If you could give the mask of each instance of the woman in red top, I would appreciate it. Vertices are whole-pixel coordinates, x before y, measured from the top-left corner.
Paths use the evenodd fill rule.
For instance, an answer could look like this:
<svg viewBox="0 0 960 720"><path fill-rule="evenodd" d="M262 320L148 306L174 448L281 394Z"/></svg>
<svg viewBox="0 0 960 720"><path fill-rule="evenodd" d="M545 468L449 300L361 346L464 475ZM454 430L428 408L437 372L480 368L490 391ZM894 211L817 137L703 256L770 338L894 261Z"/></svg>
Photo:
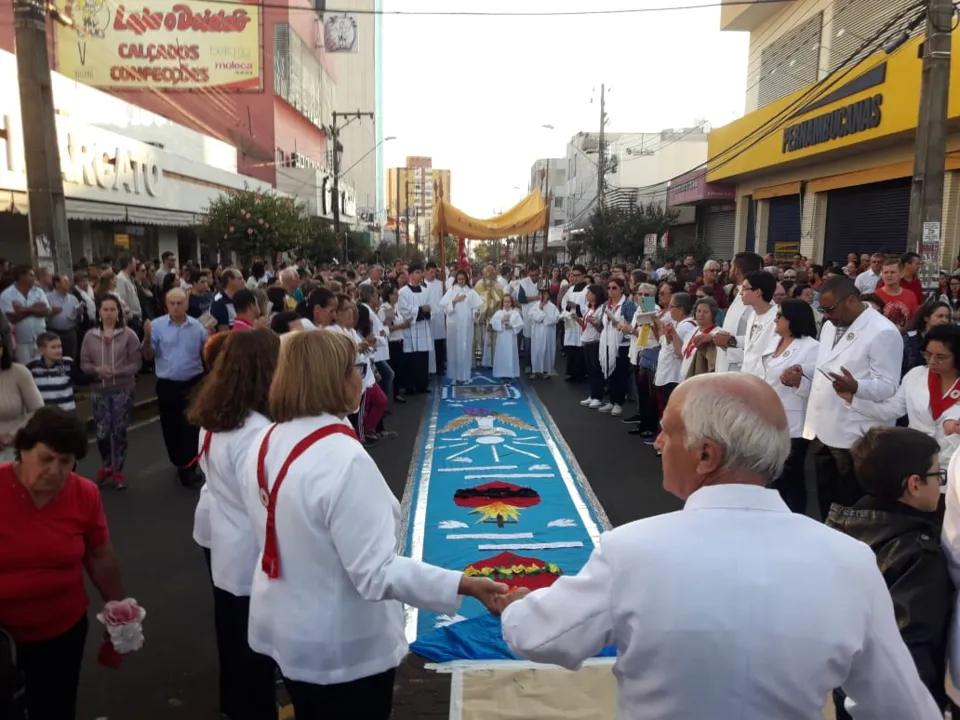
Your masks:
<svg viewBox="0 0 960 720"><path fill-rule="evenodd" d="M51 405L38 410L14 438L16 461L0 466L0 592L0 627L11 635L17 646L17 662L24 679L26 712L31 720L73 720L75 712L80 669L87 632L88 599L84 588L84 569L105 602L125 598L97 486L73 472L76 462L84 457L88 443L83 427L75 417Z"/></svg>

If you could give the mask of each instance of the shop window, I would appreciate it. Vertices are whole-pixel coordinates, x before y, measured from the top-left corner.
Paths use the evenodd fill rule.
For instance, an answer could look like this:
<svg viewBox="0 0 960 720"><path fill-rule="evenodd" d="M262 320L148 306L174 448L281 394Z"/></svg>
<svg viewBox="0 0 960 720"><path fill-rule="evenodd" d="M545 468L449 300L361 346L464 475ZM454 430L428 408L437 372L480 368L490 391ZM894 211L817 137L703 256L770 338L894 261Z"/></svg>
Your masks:
<svg viewBox="0 0 960 720"><path fill-rule="evenodd" d="M819 77L820 55L820 40L822 21L822 13L818 13L761 50L760 67L760 78L758 88L758 107L764 106L816 82Z"/></svg>

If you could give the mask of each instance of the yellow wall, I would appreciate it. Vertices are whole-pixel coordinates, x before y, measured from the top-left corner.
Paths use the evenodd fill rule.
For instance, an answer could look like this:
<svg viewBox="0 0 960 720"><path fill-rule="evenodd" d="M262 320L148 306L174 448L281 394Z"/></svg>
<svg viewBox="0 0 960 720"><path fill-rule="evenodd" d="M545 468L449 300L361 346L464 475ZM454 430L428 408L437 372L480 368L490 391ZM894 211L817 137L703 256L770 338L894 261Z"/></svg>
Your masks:
<svg viewBox="0 0 960 720"><path fill-rule="evenodd" d="M822 155L841 148L846 148L915 129L919 110L922 61L918 57L919 38L907 43L890 56L881 52L867 59L854 69L837 73L833 78L820 83L812 93L809 87L768 105L736 121L712 131L708 138L708 181L719 181L773 168L786 162ZM783 130L791 125L823 115L877 94L883 94L882 116L878 127L787 153L783 152ZM792 118L798 109L830 93L885 61L887 62L885 83ZM960 92L953 92L950 97L949 118L960 118ZM956 89L960 84L960 70L955 61L952 66L951 86ZM960 31L953 34L953 52L955 58L960 57ZM750 139L735 147L736 143L749 135Z"/></svg>

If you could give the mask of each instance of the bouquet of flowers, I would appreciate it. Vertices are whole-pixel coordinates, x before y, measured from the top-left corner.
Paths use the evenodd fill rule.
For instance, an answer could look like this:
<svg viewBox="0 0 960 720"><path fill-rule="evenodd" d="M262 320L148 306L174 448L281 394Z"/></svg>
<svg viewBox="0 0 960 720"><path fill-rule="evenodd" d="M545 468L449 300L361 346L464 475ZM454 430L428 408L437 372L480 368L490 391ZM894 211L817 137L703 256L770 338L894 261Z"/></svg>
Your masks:
<svg viewBox="0 0 960 720"><path fill-rule="evenodd" d="M144 643L142 624L147 612L132 598L127 598L121 601L108 601L102 611L97 614L98 621L105 626L109 643L105 640L99 655L100 663L109 667L118 667L122 660L122 656L140 649Z"/></svg>

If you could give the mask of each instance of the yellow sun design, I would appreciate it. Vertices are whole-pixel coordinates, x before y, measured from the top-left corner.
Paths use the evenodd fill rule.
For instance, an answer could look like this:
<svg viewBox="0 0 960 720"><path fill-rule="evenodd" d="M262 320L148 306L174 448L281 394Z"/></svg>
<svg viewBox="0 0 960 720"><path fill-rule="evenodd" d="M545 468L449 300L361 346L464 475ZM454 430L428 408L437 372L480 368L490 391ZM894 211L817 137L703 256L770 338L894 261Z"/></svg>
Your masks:
<svg viewBox="0 0 960 720"><path fill-rule="evenodd" d="M505 520L519 521L519 509L511 504L499 502L494 503L471 510L471 514L480 514L481 518L477 523L492 522L496 522L501 518Z"/></svg>

